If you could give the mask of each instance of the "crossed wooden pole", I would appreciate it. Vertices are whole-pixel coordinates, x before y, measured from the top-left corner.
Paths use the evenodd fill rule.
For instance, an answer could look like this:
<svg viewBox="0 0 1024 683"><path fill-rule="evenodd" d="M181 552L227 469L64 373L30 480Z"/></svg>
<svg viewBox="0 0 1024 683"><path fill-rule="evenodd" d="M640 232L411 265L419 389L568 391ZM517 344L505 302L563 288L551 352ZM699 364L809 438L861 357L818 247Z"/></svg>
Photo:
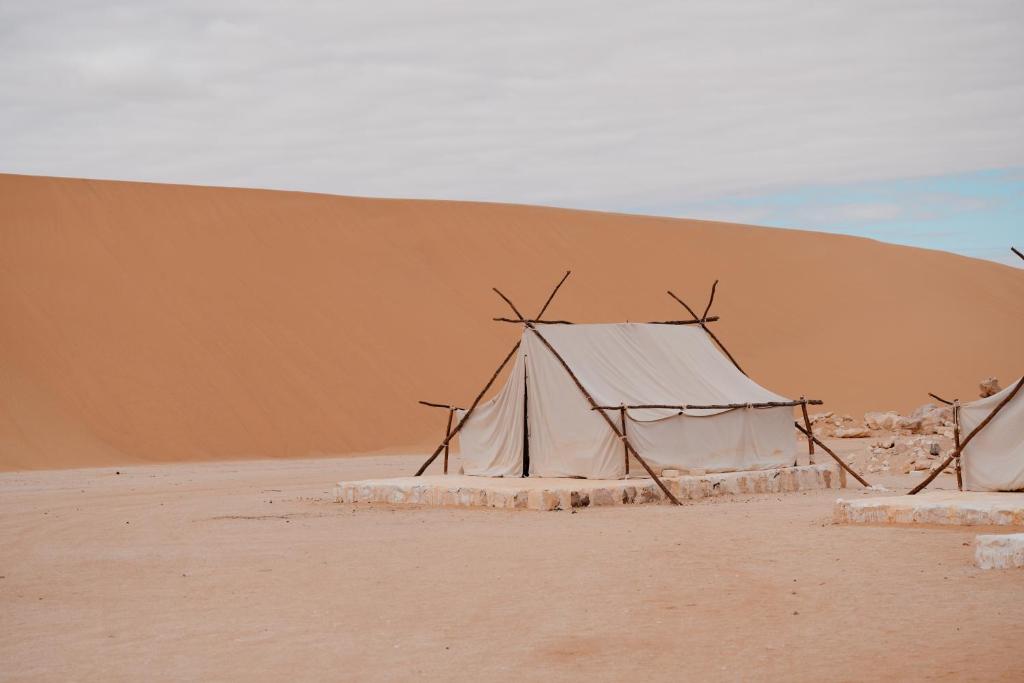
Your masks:
<svg viewBox="0 0 1024 683"><path fill-rule="evenodd" d="M517 340L513 347L494 372L489 380L457 423L454 429L448 428L444 439L441 443L416 472L414 476L421 476L426 469L438 456L443 450L446 454L446 462L450 442L459 432L504 368L518 351L521 341ZM541 319L556 294L572 271L567 271L551 293L535 319ZM494 291L506 301L516 314L517 318L509 322L525 322L523 317L509 299L494 287Z"/></svg>

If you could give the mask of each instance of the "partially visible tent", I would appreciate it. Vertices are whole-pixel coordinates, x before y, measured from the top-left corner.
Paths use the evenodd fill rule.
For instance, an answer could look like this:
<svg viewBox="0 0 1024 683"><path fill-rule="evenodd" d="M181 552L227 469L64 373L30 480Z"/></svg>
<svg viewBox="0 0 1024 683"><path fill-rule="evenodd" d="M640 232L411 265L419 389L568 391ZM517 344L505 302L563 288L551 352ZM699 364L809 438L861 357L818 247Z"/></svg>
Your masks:
<svg viewBox="0 0 1024 683"><path fill-rule="evenodd" d="M1024 491L1024 392L1014 393L1024 378L991 396L959 406L962 432L971 433L1005 400L1010 399L975 436L963 450L961 456L964 489L974 491Z"/></svg>
<svg viewBox="0 0 1024 683"><path fill-rule="evenodd" d="M558 357L541 341L540 334L561 357L593 400L612 414L616 423L625 418L625 432L632 444L653 469L701 469L711 472L776 468L795 464L797 444L793 428L793 401L765 389L738 370L698 326L628 323L618 324L546 325L542 332L526 327L507 383L494 398L479 405L460 430L460 449L466 475L522 477L527 453L529 476L550 477L622 478L627 473L624 444L582 393ZM621 409L617 406L669 405L678 407ZM456 411L461 421L467 411Z"/></svg>

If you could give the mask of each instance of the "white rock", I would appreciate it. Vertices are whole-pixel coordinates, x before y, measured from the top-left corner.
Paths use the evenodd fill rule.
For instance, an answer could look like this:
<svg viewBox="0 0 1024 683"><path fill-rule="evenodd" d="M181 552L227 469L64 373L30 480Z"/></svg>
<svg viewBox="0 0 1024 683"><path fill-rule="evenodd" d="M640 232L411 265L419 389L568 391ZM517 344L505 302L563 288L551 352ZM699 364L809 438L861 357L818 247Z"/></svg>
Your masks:
<svg viewBox="0 0 1024 683"><path fill-rule="evenodd" d="M993 395L1002 390L1002 389L997 378L993 377L989 377L982 381L979 386L980 394L980 398L985 398Z"/></svg>
<svg viewBox="0 0 1024 683"><path fill-rule="evenodd" d="M864 420L867 427L878 430L894 430L901 416L894 412L889 411L887 412L869 412L864 414Z"/></svg>
<svg viewBox="0 0 1024 683"><path fill-rule="evenodd" d="M862 438L871 436L871 433L869 429L865 427L852 426L850 427L842 427L835 430L834 436L838 438Z"/></svg>
<svg viewBox="0 0 1024 683"><path fill-rule="evenodd" d="M982 569L999 569L1024 567L1024 533L995 535L976 535L975 558L975 564Z"/></svg>

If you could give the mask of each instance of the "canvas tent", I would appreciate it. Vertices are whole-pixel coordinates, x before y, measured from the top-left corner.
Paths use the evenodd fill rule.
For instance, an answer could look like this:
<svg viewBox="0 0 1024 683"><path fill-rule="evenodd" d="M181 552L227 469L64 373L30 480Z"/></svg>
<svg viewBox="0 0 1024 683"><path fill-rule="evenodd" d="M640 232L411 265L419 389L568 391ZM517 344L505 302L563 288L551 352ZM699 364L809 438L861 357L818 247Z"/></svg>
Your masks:
<svg viewBox="0 0 1024 683"><path fill-rule="evenodd" d="M706 308L700 316L673 293L668 293L690 313L691 319L638 323L576 325L563 320L544 320L543 315L568 275L567 271L537 315L529 319L502 293L495 289L516 317L494 319L523 325L523 334L470 406L465 409L442 403L420 402L449 410L445 439L415 473L419 477L442 452L447 474L449 445L458 433L465 474L504 477L534 476L553 477L620 478L628 474L631 460L639 464L673 502L679 503L657 475L662 469L701 469L712 472L774 468L796 464L793 406L802 408L810 454L816 442L846 470L867 484L811 434L806 405L822 402L808 399L791 400L765 389L749 378L707 324L719 319L708 314L714 300L716 281ZM509 363L513 364L503 387L487 402L481 400Z"/></svg>
<svg viewBox="0 0 1024 683"><path fill-rule="evenodd" d="M921 482L907 493L912 496L922 490L953 462L959 489L973 491L1024 491L1024 391L1024 376L1011 386L993 395L965 404L947 400L933 393L928 395L953 408L954 424L954 448L950 455ZM1024 259L1024 253L1011 246L1012 253Z"/></svg>
<svg viewBox="0 0 1024 683"><path fill-rule="evenodd" d="M962 452L963 489L973 491L1024 491L1024 393L1011 394L1024 378L1013 385L991 396L959 406L959 420L961 429L969 433L977 428L1001 401L1008 400L1004 406Z"/></svg>
<svg viewBox="0 0 1024 683"><path fill-rule="evenodd" d="M507 382L495 397L479 406L460 431L460 448L465 474L489 476L620 478L626 475L626 459L621 441L583 395L553 353L540 340L536 329L526 328ZM731 364L698 326L625 323L621 324L550 325L542 333L598 404L607 407L621 424L618 406L643 405L709 405L786 403L790 400L761 387ZM715 471L752 470L794 465L796 444L791 406L744 408L651 408L623 409L629 440L656 471L669 468ZM466 411L455 412L460 420Z"/></svg>

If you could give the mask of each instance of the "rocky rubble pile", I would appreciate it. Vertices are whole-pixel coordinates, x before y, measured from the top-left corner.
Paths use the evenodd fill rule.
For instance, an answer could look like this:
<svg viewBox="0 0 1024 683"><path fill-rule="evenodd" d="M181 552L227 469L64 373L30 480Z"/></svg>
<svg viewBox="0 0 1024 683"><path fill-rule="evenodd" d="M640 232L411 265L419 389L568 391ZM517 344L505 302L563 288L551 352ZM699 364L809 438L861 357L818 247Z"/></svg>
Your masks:
<svg viewBox="0 0 1024 683"><path fill-rule="evenodd" d="M909 415L905 416L893 411L865 413L862 424L849 415L836 416L832 411L809 415L813 432L820 438L875 438L864 452L851 454L850 466L869 473L884 472L907 472L935 470L954 448L953 410L951 406L928 403L917 408ZM983 398L996 394L1002 390L997 378L989 377L979 383L979 395ZM954 472L952 465L944 471L948 475Z"/></svg>
<svg viewBox="0 0 1024 683"><path fill-rule="evenodd" d="M929 403L921 406L907 416L891 411L866 413L862 424L849 415L838 416L831 412L810 415L813 430L817 437L850 438L875 438L863 453L858 453L852 458L860 470L870 473L891 472L907 473L935 469L953 447L952 408Z"/></svg>

